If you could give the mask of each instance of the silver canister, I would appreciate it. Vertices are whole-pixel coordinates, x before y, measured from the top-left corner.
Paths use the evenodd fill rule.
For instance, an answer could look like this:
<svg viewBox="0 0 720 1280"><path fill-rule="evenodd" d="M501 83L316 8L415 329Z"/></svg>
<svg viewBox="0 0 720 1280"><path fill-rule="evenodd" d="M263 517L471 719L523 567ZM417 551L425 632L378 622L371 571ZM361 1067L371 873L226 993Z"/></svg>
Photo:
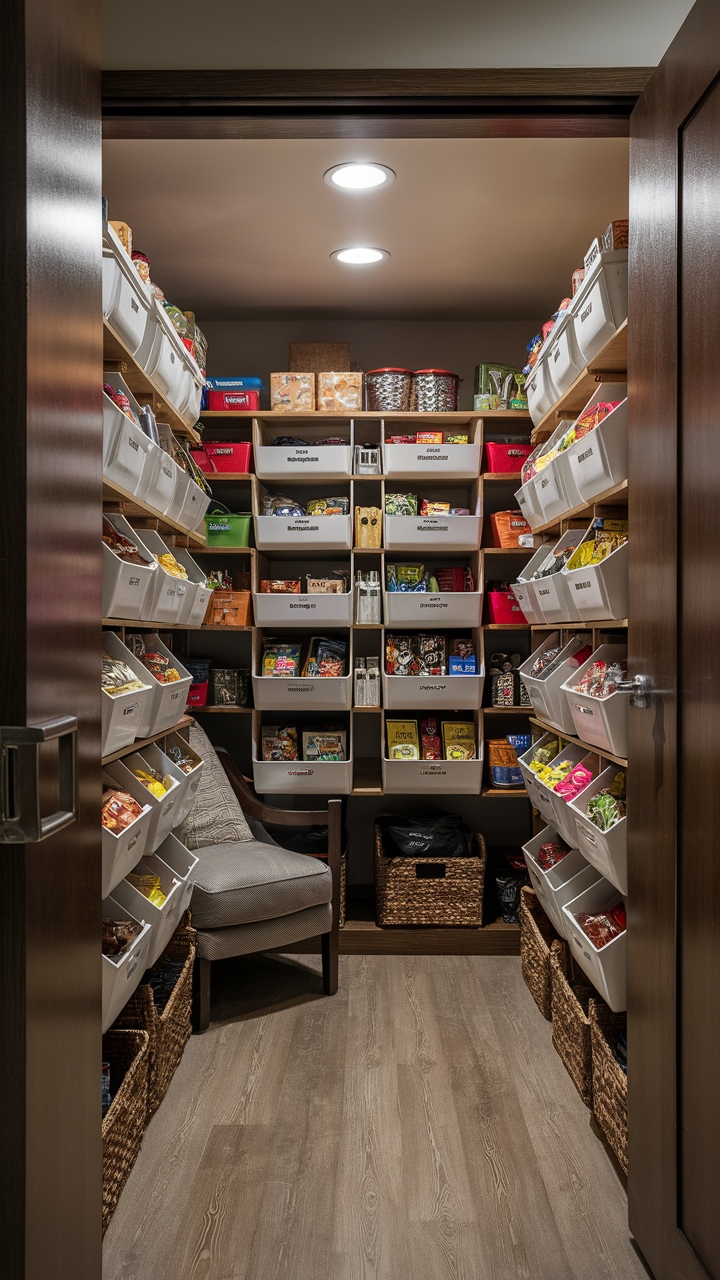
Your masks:
<svg viewBox="0 0 720 1280"><path fill-rule="evenodd" d="M452 412L457 410L459 380L459 375L446 370L426 369L414 371L410 409L415 412Z"/></svg>
<svg viewBox="0 0 720 1280"><path fill-rule="evenodd" d="M385 368L371 371L365 374L367 411L382 413L397 412L406 412L410 409L411 391L413 375L411 370L397 368Z"/></svg>

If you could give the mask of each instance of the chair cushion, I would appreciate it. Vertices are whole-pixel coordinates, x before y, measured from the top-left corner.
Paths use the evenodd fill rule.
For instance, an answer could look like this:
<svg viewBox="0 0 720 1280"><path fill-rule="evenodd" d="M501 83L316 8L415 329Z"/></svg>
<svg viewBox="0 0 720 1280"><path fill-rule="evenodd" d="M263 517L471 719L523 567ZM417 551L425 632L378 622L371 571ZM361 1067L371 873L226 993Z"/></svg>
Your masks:
<svg viewBox="0 0 720 1280"><path fill-rule="evenodd" d="M332 926L332 907L329 902L281 917L232 927L197 931L197 957L213 961L288 946L297 941L308 939L329 932Z"/></svg>
<svg viewBox="0 0 720 1280"><path fill-rule="evenodd" d="M196 723L190 726L189 739L190 746L204 760L204 767L193 806L174 834L192 851L225 842L249 842L253 840L253 835L248 826L238 800L234 793L220 761L203 729Z"/></svg>
<svg viewBox="0 0 720 1280"><path fill-rule="evenodd" d="M244 843L226 842L203 848L200 852L191 905L193 926L199 929L220 928L281 917L332 901L332 875L323 861L252 840Z"/></svg>

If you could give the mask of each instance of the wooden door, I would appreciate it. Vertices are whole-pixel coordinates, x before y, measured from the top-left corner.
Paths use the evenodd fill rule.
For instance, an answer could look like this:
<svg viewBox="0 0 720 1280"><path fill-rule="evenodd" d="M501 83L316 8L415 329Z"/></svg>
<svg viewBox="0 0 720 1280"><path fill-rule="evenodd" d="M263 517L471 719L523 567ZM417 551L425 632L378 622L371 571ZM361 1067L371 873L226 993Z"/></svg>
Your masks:
<svg viewBox="0 0 720 1280"><path fill-rule="evenodd" d="M38 842L18 843L4 819L23 808L28 797L3 791L3 840L0 844L0 976L2 987L0 1043L0 1133L2 1137L0 1208L0 1271L6 1280L39 1280L50 1273L65 1280L101 1280L100 1024L100 701L99 668L101 603L100 520L102 485L101 172L99 14L95 0L3 0L0 10L3 62L2 180L0 184L3 319L0 353L3 464L0 476L0 725L16 728L76 716L76 819ZM38 748L41 815L67 807L69 786L58 787L58 770L68 773L70 737ZM31 787L25 759L18 787ZM16 824L23 838L30 828Z"/></svg>
<svg viewBox="0 0 720 1280"><path fill-rule="evenodd" d="M699 0L641 97L631 119L629 373L631 429L631 674L649 675L656 688L647 709L631 708L629 738L629 1092L630 1226L657 1280L720 1278L720 335L720 5L717 0Z"/></svg>

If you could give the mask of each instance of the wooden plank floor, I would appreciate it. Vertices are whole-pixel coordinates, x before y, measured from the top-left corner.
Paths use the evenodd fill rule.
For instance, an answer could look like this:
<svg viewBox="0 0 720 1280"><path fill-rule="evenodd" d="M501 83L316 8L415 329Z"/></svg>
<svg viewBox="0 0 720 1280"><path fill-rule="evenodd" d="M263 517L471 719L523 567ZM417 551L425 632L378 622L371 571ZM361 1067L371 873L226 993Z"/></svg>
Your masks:
<svg viewBox="0 0 720 1280"><path fill-rule="evenodd" d="M334 999L322 997L315 956L241 958L214 966L213 1023L205 1036L192 1038L161 1109L153 1120L105 1239L103 1280L643 1280L647 1273L628 1234L625 1191L605 1150L590 1130L589 1117L550 1042L550 1028L530 1000L515 957L423 956L343 956L340 961L340 990Z"/></svg>

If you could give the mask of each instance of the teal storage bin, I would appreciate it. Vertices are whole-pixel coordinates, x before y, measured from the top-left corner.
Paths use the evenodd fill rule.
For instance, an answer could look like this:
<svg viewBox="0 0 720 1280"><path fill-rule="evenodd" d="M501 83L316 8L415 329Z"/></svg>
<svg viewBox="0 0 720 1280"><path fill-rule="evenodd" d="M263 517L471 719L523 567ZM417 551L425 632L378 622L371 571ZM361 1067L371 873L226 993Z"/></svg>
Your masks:
<svg viewBox="0 0 720 1280"><path fill-rule="evenodd" d="M231 513L225 508L217 509L221 504L215 503L212 511L207 513L204 518L208 546L227 547L248 547L250 530L252 519L252 513Z"/></svg>

